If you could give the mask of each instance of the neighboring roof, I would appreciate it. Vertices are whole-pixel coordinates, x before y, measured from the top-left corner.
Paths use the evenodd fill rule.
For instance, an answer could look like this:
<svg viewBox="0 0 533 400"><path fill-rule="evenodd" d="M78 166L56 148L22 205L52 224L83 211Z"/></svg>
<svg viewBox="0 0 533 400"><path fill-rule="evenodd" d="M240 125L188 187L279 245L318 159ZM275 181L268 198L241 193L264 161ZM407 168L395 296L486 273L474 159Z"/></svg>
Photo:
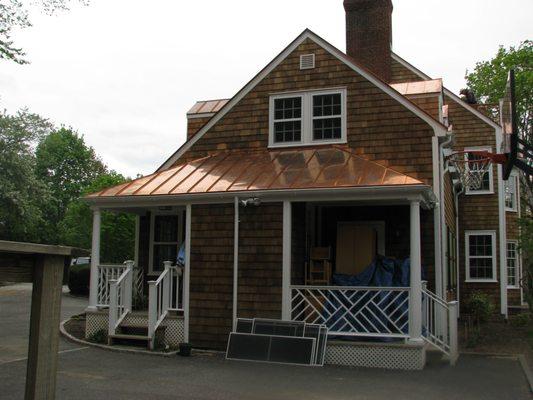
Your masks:
<svg viewBox="0 0 533 400"><path fill-rule="evenodd" d="M389 85L392 87L404 96L415 95L431 94L436 93L441 93L443 89L442 79L435 79L431 80L408 82Z"/></svg>
<svg viewBox="0 0 533 400"><path fill-rule="evenodd" d="M196 115L199 116L205 114L213 114L219 111L230 99L217 99L215 100L199 101L187 112L187 116L192 116Z"/></svg>
<svg viewBox="0 0 533 400"><path fill-rule="evenodd" d="M467 103L461 100L461 98L451 91L445 87L443 87L444 94L450 97L454 100L460 105L482 120L496 129L499 130L501 129L500 125L495 122L490 118L479 111ZM417 68L395 53L392 53L392 58L417 75L421 78L427 80L431 80L432 78Z"/></svg>
<svg viewBox="0 0 533 400"><path fill-rule="evenodd" d="M156 171L161 171L172 167L181 156L188 150L210 129L221 119L247 94L287 57L302 43L308 39L313 41L356 72L372 83L378 88L393 98L427 123L436 131L440 131L443 136L447 134L447 127L442 124L406 97L400 94L377 76L370 71L360 65L350 57L308 29L306 29L290 44L248 83L232 98L191 138L187 141L160 166Z"/></svg>
<svg viewBox="0 0 533 400"><path fill-rule="evenodd" d="M154 196L217 193L246 192L274 190L291 190L304 189L391 186L425 185L423 182L360 156L347 146L333 145L324 147L290 149L284 150L247 152L241 151L223 152L185 163L169 169L91 194L87 198L99 198L145 196Z"/></svg>

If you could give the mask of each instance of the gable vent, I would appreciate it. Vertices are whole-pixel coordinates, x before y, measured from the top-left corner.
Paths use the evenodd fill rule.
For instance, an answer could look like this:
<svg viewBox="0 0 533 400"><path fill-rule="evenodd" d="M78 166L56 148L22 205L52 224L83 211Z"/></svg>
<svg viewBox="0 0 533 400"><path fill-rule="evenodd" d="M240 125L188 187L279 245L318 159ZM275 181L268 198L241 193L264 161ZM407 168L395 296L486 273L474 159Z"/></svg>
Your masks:
<svg viewBox="0 0 533 400"><path fill-rule="evenodd" d="M315 68L315 55L313 54L308 54L304 55L300 55L300 69L302 70Z"/></svg>

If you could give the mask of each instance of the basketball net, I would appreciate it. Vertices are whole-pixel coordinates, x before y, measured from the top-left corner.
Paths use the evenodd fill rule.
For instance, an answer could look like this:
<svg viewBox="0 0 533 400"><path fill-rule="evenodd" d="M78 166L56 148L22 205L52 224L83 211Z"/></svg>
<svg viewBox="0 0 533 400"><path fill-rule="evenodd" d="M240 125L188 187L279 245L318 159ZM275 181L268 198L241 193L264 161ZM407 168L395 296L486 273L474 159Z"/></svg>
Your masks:
<svg viewBox="0 0 533 400"><path fill-rule="evenodd" d="M462 151L451 154L447 159L450 164L455 168L459 176L459 178L463 186L467 190L478 190L482 188L485 174L488 173L492 160L487 152L477 151Z"/></svg>

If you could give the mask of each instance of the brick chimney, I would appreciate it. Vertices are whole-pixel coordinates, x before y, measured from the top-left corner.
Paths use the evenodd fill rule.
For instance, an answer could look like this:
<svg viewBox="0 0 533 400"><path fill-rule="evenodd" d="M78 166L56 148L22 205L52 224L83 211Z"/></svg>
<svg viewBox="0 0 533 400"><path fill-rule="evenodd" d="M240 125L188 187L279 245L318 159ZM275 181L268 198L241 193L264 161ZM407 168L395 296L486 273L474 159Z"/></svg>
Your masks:
<svg viewBox="0 0 533 400"><path fill-rule="evenodd" d="M346 13L346 34L347 48L346 53L362 65L374 73L386 82L390 82L391 78L391 55L392 33L392 16L393 6L391 0L344 0L344 6Z"/></svg>

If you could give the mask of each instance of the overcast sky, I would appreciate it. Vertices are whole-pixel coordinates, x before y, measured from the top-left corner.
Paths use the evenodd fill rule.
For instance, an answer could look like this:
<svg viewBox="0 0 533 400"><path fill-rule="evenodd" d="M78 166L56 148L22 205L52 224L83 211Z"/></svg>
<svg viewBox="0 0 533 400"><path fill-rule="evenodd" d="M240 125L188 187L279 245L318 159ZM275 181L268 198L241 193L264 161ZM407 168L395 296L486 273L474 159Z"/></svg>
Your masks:
<svg viewBox="0 0 533 400"><path fill-rule="evenodd" d="M186 113L196 100L231 97L303 30L307 27L341 49L345 49L345 26L342 0L211 0L193 1L171 0L92 0L88 7L76 6L69 12L50 17L37 14L32 17L33 27L16 33L16 44L26 49L31 65L20 66L0 60L0 106L12 113L23 106L58 123L76 128L110 167L128 176L151 173L186 139ZM393 18L393 50L434 78L442 77L446 86L456 92L463 87L465 70L495 54L499 45L510 46L533 37L533 0L395 0Z"/></svg>

